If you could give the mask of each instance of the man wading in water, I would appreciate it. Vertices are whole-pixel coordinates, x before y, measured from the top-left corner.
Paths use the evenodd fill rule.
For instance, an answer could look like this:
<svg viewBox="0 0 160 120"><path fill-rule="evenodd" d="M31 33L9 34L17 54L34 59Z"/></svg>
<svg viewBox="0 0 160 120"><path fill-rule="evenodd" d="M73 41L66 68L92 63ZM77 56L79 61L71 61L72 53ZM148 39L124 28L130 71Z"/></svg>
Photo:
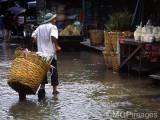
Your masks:
<svg viewBox="0 0 160 120"><path fill-rule="evenodd" d="M57 42L58 36L58 31L56 25L55 27L56 18L56 14L54 14L48 13L44 16L45 20L42 25L39 26L32 34L33 39L35 42L37 46L38 50L38 52L42 52L45 56L49 56L49 57L53 58L51 62L51 65L55 67L51 70L52 72L51 79L51 83L53 87L53 93L51 94L56 94L60 93L58 92L56 87L59 83L58 84L58 79L57 62L57 55L56 51L60 51L61 49L58 44ZM47 75L46 75L43 80L41 84L41 88L38 93L38 98L43 98L45 95L45 84L48 84L47 77Z"/></svg>

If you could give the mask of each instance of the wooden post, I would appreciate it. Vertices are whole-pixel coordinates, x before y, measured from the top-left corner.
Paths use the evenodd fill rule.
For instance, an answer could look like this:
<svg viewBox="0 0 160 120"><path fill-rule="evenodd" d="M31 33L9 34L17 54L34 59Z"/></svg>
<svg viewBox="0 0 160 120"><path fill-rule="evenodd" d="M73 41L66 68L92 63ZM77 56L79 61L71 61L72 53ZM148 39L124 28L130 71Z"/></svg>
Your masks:
<svg viewBox="0 0 160 120"><path fill-rule="evenodd" d="M132 55L129 55L127 59L121 64L119 69L120 69L133 57L142 47L142 45L140 45L130 54Z"/></svg>

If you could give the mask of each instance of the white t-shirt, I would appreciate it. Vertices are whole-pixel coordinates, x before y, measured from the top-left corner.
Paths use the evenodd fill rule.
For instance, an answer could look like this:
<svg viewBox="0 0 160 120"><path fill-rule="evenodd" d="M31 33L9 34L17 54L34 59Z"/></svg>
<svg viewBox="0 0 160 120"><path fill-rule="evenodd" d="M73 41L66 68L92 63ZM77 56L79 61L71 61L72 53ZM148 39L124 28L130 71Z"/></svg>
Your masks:
<svg viewBox="0 0 160 120"><path fill-rule="evenodd" d="M52 23L47 23L42 25L41 25L32 33L32 37L36 38L37 40L37 44L38 52L42 52L47 56L53 56L55 60L56 59L57 60L56 48L54 43L52 41L51 36L56 37L54 38L58 39L58 31L56 26L51 24Z"/></svg>

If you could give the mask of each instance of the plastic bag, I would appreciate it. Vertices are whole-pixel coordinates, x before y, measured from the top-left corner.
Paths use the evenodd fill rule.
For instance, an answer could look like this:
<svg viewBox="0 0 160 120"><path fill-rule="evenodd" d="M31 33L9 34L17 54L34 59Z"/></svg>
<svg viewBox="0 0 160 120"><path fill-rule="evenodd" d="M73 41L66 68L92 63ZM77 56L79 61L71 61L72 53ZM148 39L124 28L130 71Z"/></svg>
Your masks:
<svg viewBox="0 0 160 120"><path fill-rule="evenodd" d="M144 41L147 42L153 42L154 37L153 34L146 34L144 37Z"/></svg>
<svg viewBox="0 0 160 120"><path fill-rule="evenodd" d="M153 30L153 27L151 23L151 20L147 20L149 21L147 22L143 32L143 41L146 42L153 42L154 38ZM155 31L154 32L156 32L156 28Z"/></svg>
<svg viewBox="0 0 160 120"><path fill-rule="evenodd" d="M79 21L75 21L72 25L74 27L78 27L81 32L81 23Z"/></svg>
<svg viewBox="0 0 160 120"><path fill-rule="evenodd" d="M144 36L146 35L147 31L147 29L145 25L142 29L141 40L142 41L144 42Z"/></svg>
<svg viewBox="0 0 160 120"><path fill-rule="evenodd" d="M142 28L141 26L137 26L137 28L135 32L134 33L134 37L136 41L141 41Z"/></svg>

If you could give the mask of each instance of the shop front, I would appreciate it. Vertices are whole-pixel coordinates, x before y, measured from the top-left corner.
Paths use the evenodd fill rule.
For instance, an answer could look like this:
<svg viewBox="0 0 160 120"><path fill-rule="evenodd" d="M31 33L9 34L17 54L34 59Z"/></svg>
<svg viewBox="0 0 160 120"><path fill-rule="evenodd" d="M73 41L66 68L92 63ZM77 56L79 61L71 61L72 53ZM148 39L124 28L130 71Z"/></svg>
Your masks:
<svg viewBox="0 0 160 120"><path fill-rule="evenodd" d="M118 12L118 13L111 16L110 15L110 20L106 26L107 30L104 32L105 44L106 49L105 52L103 51L105 58L106 65L113 69L113 71L120 72L120 73L124 71L130 73L133 71L138 72L140 76L143 73L148 73L150 74L155 72L159 70L160 66L159 64L160 62L160 26L159 22L160 18L159 14L160 12L157 6L160 3L156 0L137 0L136 2L134 11L130 11L128 15L127 16L132 15L126 21L125 17L120 18L121 14L122 15L126 16L127 12ZM113 24L115 23L119 23L117 25ZM129 22L128 26L126 23ZM120 16L118 17L116 19L116 16ZM128 27L127 29L126 24Z"/></svg>
<svg viewBox="0 0 160 120"><path fill-rule="evenodd" d="M50 1L52 0L47 0L43 2L45 2L45 6L42 6L46 9L44 11L40 11L38 17L41 14L43 17L46 13L50 12L54 14L55 13L57 14L56 21L56 25L58 29L59 35L58 43L59 42L79 42L84 41L84 6L84 0L79 0L75 1L69 0L54 0Z"/></svg>
<svg viewBox="0 0 160 120"><path fill-rule="evenodd" d="M89 32L89 30L97 29L99 30L103 30L105 29L104 25L108 20L108 15L112 13L121 9L130 9L132 12L134 7L135 1L133 0L128 1L126 0L119 1L115 0L106 0L108 1L100 0L75 0L77 1L69 0L43 0L39 1L37 0L37 5L38 11L36 12L40 12L44 14L43 15L48 12L52 12L56 11L57 15L57 25L59 32L59 40L57 41L68 41L69 38L72 41L76 41L75 37L76 39L77 37L77 41L82 41L85 39L90 37ZM78 28L75 28L75 26L77 27L78 25ZM74 38L72 37L73 35L74 37ZM42 10L44 11L39 11Z"/></svg>

